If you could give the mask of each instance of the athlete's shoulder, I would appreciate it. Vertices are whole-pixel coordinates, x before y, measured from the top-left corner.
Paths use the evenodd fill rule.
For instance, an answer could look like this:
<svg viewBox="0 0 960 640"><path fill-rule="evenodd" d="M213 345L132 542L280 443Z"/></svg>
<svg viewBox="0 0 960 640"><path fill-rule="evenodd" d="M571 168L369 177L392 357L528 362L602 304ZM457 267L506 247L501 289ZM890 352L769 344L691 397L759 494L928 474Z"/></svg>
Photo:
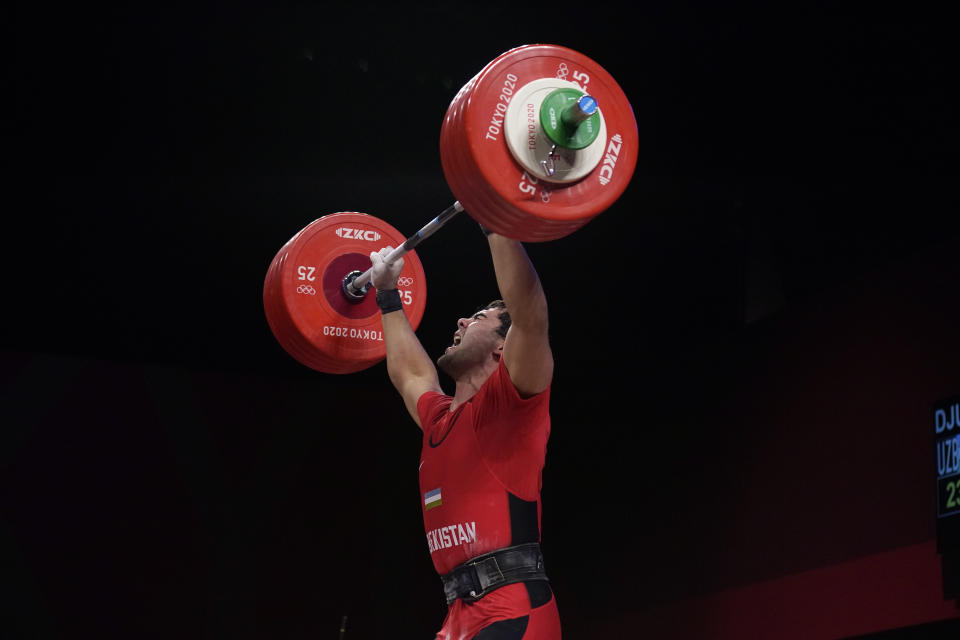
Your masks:
<svg viewBox="0 0 960 640"><path fill-rule="evenodd" d="M551 385L539 393L526 397L521 395L514 384L508 369L501 359L497 368L485 382L481 390L485 395L500 398L502 402L531 405L549 401Z"/></svg>
<svg viewBox="0 0 960 640"><path fill-rule="evenodd" d="M442 419L443 415L448 412L454 397L435 391L426 391L418 398L417 405L417 409L420 419L422 428L426 432L430 426Z"/></svg>

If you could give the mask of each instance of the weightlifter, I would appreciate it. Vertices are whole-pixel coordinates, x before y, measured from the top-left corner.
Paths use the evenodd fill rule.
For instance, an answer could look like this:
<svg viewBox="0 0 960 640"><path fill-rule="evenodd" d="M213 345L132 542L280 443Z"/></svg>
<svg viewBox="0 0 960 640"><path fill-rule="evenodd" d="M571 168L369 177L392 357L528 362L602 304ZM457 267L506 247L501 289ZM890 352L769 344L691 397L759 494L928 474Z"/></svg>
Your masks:
<svg viewBox="0 0 960 640"><path fill-rule="evenodd" d="M419 481L427 545L435 568L441 577L449 610L436 640L556 640L562 637L558 609L546 575L540 548L540 488L550 427L549 400L554 361L548 339L547 302L540 280L521 242L485 230L501 298L459 321L451 343L434 365L405 316L396 286L403 259L387 265L384 261L392 246L371 254L373 284L382 316L388 375L423 434ZM452 396L444 394L439 381L437 367L453 379L456 387Z"/></svg>

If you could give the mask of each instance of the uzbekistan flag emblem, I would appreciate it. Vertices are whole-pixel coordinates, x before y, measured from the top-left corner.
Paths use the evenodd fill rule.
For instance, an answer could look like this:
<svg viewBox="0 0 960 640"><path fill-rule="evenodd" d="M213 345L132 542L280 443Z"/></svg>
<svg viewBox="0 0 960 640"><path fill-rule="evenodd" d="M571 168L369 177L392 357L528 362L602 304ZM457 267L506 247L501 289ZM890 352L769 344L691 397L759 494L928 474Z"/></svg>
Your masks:
<svg viewBox="0 0 960 640"><path fill-rule="evenodd" d="M441 490L439 487L424 494L424 506L425 510L429 510L435 507L441 506L442 502Z"/></svg>

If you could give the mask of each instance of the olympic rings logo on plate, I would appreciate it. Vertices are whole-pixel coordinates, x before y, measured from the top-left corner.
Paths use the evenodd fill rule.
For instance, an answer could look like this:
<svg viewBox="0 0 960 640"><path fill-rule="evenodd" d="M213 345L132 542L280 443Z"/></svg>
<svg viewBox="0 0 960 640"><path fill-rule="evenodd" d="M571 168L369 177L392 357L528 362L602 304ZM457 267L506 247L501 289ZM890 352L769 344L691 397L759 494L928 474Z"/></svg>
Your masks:
<svg viewBox="0 0 960 640"><path fill-rule="evenodd" d="M403 276L403 277L398 278L397 284L400 286L407 287L413 285L414 279L410 277Z"/></svg>
<svg viewBox="0 0 960 640"><path fill-rule="evenodd" d="M561 62L558 69L556 76L559 79L565 79L569 74L569 67L565 63Z"/></svg>
<svg viewBox="0 0 960 640"><path fill-rule="evenodd" d="M315 295L316 293L315 288L309 285L298 285L296 292L302 294Z"/></svg>

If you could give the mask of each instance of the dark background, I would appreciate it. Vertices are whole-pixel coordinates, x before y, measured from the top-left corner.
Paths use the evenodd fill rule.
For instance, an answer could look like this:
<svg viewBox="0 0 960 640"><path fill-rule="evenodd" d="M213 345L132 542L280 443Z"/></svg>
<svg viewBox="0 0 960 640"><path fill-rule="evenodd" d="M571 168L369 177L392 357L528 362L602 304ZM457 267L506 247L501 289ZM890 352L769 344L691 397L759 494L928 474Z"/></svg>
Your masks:
<svg viewBox="0 0 960 640"><path fill-rule="evenodd" d="M40 637L333 637L348 614L348 637L384 637L391 626L428 638L443 618L442 595L423 543L415 474L420 439L380 365L348 377L315 373L283 353L266 324L260 296L267 265L285 241L308 223L332 211L363 210L410 234L452 202L438 157L439 126L456 91L497 55L525 43L561 44L593 58L619 81L636 113L641 147L633 183L615 205L572 236L528 247L549 296L556 363L553 434L544 475L544 545L569 637L586 637L589 619L806 568L831 559L797 556L719 573L696 566L717 550L700 535L705 522L727 517L704 474L733 443L739 426L729 402L754 375L751 359L794 317L931 255L957 264L955 51L945 16L910 5L838 9L827 3L687 3L665 6L451 3L396 5L279 3L269 7L223 3L17 6L7 93L14 115L5 122L8 156L4 278L1 543L18 597L13 604ZM417 250L427 272L429 303L418 333L432 355L448 343L457 318L497 295L485 243L471 220L460 215ZM922 291L956 299L955 267L946 280Z"/></svg>

